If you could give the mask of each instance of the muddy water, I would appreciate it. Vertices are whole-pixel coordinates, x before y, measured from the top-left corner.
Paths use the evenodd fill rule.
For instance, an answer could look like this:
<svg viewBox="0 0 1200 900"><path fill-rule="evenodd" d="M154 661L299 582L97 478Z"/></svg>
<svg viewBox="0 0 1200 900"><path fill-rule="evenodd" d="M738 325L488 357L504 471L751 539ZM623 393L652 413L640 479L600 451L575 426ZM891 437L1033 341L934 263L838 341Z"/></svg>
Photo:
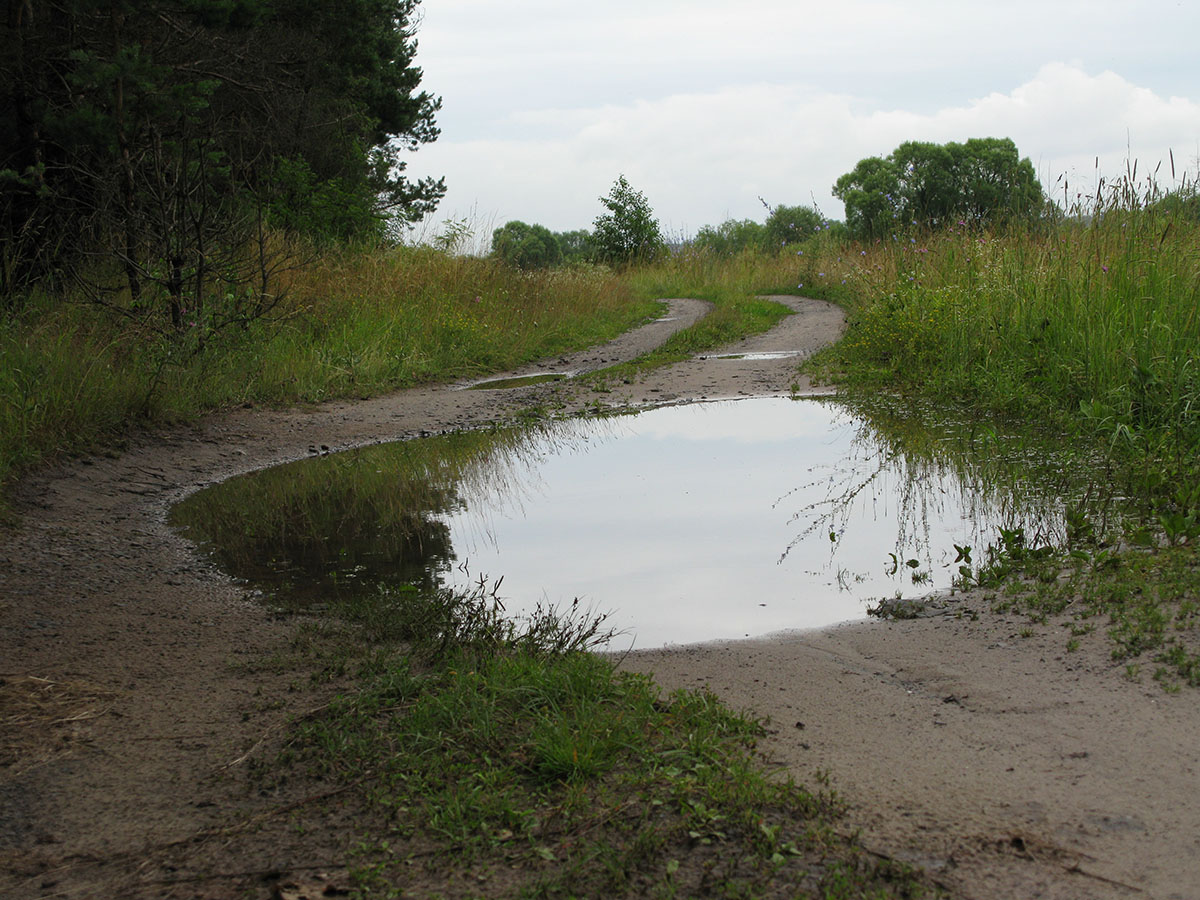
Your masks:
<svg viewBox="0 0 1200 900"><path fill-rule="evenodd" d="M314 459L238 478L198 494L177 508L172 520L213 552L220 564L285 606L306 606L349 594L368 595L381 586L462 586L503 577L500 594L517 616L539 603L568 605L573 599L610 616L609 624L624 632L616 645L644 647L760 635L860 618L879 598L916 597L949 589L964 562L978 563L1003 526L1050 538L1062 532L1060 492L1037 487L1022 475L997 479L994 470L943 448L944 441L914 442L831 401L755 399L666 407L631 415L427 438ZM994 440L984 450L993 461L999 446Z"/></svg>

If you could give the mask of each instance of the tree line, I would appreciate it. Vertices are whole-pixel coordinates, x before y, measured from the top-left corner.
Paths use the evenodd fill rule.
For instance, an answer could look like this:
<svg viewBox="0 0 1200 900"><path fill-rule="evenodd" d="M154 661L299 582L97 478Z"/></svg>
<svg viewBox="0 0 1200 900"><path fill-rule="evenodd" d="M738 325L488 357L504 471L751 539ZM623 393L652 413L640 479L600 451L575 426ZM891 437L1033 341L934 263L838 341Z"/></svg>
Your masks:
<svg viewBox="0 0 1200 900"><path fill-rule="evenodd" d="M760 198L768 214L764 223L730 219L717 226L704 226L687 243L691 248L723 256L748 251L769 253L825 235L838 240L870 240L915 229L935 229L959 222L982 227L1001 227L1016 221L1029 221L1046 214L1047 199L1028 158L1021 158L1014 142L1007 138L981 138L959 143L906 142L886 157L867 157L835 182L833 193L845 204L846 221L827 219L814 205L772 206ZM493 254L518 268L537 268L581 261L624 263L652 259L667 247L648 201L621 176L607 196L599 199L608 211L596 219L594 231L555 233L540 225L511 220L493 233Z"/></svg>
<svg viewBox="0 0 1200 900"><path fill-rule="evenodd" d="M437 138L439 99L420 89L413 22L418 0L361 0L339 4L309 0L8 0L0 38L0 291L10 304L28 284L64 280L102 304L121 295L130 310L159 304L177 329L203 314L238 319L271 304L271 277L279 264L271 236L294 231L318 240L379 236L391 217L410 222L431 211L446 189L441 179L408 177L403 154ZM204 305L215 296L229 300L219 312Z"/></svg>
<svg viewBox="0 0 1200 900"><path fill-rule="evenodd" d="M492 236L492 253L510 265L523 269L534 269L581 262L617 265L652 261L666 250L666 242L645 194L634 189L622 173L615 181L608 194L598 199L606 211L595 218L592 231L583 229L555 234L544 226L513 220L496 229Z"/></svg>

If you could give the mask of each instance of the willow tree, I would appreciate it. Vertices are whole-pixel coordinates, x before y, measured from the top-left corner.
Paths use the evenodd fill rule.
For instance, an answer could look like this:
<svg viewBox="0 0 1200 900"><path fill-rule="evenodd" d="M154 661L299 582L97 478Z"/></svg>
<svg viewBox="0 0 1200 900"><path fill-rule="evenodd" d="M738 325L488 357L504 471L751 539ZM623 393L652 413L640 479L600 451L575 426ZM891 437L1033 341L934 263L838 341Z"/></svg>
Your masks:
<svg viewBox="0 0 1200 900"><path fill-rule="evenodd" d="M979 138L960 143L905 142L886 157L867 157L835 182L833 193L845 203L847 227L859 238L876 238L914 226L936 228L961 220L978 225L997 225L1038 214L1044 208L1045 196L1030 159L1020 157L1015 143L1009 138Z"/></svg>

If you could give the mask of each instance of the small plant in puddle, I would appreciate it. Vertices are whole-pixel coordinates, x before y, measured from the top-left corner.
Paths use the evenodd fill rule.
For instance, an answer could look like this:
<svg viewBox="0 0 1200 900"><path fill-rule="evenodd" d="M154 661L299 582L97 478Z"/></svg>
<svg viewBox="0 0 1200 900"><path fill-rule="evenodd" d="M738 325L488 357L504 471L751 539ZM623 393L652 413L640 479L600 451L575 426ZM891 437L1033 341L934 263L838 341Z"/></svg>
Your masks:
<svg viewBox="0 0 1200 900"><path fill-rule="evenodd" d="M1094 522L1090 518L1086 510L1075 504L1068 504L1064 512L1067 546L1075 549L1087 545L1095 545L1098 541L1098 537Z"/></svg>
<svg viewBox="0 0 1200 900"><path fill-rule="evenodd" d="M898 592L895 597L881 599L873 606L868 605L866 609L867 615L880 618L901 620L918 618L926 611L926 605L923 601L903 598Z"/></svg>
<svg viewBox="0 0 1200 900"><path fill-rule="evenodd" d="M986 561L975 576L979 584L1000 584L1013 577L1032 578L1041 581L1050 581L1057 577L1060 567L1060 557L1054 547L1047 543L1034 541L1031 546L1021 525L1010 528L1000 527L999 542L988 546L986 553Z"/></svg>
<svg viewBox="0 0 1200 900"><path fill-rule="evenodd" d="M468 590L439 587L424 591L407 586L381 587L376 595L355 597L335 606L333 612L347 621L358 624L373 644L405 643L420 655L442 656L452 649L475 648L490 653L501 649L524 652L558 654L582 651L606 645L616 634L605 626L607 615L583 608L577 598L565 611L540 603L521 619L508 616L498 592L503 579L492 582L481 576Z"/></svg>

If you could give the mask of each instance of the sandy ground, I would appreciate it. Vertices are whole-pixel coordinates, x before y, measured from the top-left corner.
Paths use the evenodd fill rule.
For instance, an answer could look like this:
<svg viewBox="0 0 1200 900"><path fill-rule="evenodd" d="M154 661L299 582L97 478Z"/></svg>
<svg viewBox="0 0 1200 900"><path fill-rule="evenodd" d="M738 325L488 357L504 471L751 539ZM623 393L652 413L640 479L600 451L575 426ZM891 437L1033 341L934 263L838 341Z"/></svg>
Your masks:
<svg viewBox="0 0 1200 900"><path fill-rule="evenodd" d="M642 402L809 392L814 388L794 375L797 358L693 359L602 395L560 384L488 392L426 387L381 398L301 410L238 409L185 429L140 436L121 454L80 460L30 478L16 492L20 524L0 535L0 896L13 898L158 896L147 860L227 818L248 802L231 771L314 697L289 689L289 674L244 676L237 665L286 646L292 627L246 599L239 587L201 561L165 524L168 506L193 490L234 474L321 452L490 421L532 403ZM1084 635L1079 650L1067 654L1061 625L1034 626L991 613L982 598L958 598L948 612L975 609L979 621L951 614L902 622L865 622L783 637L630 654L622 665L652 672L665 688L707 685L732 705L771 718L770 752L803 782L826 776L849 806L847 828L858 829L867 848L922 865L955 896L970 898L1200 898L1200 707L1193 692L1166 694L1148 679L1133 683L1109 658L1103 635ZM797 311L777 328L726 352L796 351L803 356L837 337L842 323L837 309L815 301L784 299ZM635 356L705 313L704 303L671 300L669 315L607 346L546 364L542 370L583 371ZM298 861L267 858L256 871L296 869Z"/></svg>

